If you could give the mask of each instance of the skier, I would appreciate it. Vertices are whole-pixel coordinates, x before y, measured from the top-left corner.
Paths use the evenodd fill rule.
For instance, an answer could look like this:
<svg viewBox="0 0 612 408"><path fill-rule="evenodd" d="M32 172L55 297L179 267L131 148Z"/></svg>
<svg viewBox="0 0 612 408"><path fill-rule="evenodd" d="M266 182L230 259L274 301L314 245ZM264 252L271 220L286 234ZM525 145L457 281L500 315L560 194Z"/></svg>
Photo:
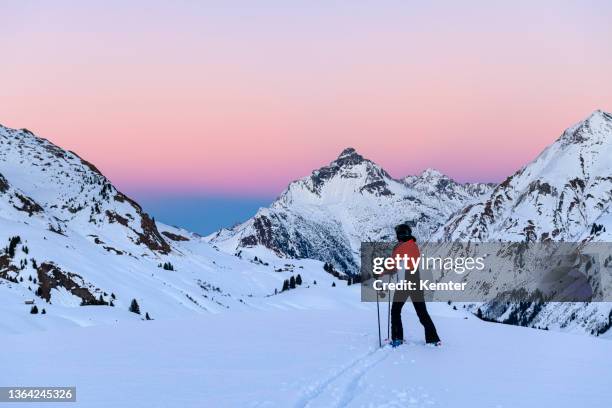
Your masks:
<svg viewBox="0 0 612 408"><path fill-rule="evenodd" d="M441 342L433 322L426 308L423 290L418 288L420 279L418 268L413 275L408 271L401 268L402 265L394 270L399 274L399 278L416 282L417 290L410 291L406 290L396 291L393 298L393 304L391 310L391 335L392 339L391 346L396 347L402 344L404 340L401 313L402 308L409 297L410 297L415 310L420 322L423 326L425 330L425 339L427 344L431 344L437 346L441 346ZM395 230L398 242L393 251L393 257L406 255L412 262L408 262L414 267L414 262L420 255L419 247L416 243L416 239L412 234L410 226L405 223L395 227ZM401 276L403 271L406 277Z"/></svg>

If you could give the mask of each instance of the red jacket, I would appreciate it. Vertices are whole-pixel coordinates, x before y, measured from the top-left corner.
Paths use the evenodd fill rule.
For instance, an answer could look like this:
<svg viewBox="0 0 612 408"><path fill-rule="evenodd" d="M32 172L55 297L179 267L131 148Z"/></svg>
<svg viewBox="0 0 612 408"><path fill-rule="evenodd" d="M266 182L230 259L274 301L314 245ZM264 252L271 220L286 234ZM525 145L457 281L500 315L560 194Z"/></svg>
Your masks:
<svg viewBox="0 0 612 408"><path fill-rule="evenodd" d="M415 263L420 256L420 251L414 239L412 239L405 242L400 243L394 248L392 256L394 258L399 254L402 258L405 254L409 258L408 265L410 270L414 271L415 267ZM396 271L398 268L396 265Z"/></svg>

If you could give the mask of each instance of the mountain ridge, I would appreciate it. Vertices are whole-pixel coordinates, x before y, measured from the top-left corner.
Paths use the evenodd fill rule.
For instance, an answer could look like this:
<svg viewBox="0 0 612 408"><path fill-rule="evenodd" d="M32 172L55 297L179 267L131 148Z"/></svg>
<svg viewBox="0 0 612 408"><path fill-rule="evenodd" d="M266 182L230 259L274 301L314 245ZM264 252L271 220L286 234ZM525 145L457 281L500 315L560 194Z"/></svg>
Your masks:
<svg viewBox="0 0 612 408"><path fill-rule="evenodd" d="M529 239L579 240L588 238L588 233L596 218L609 213L612 200L612 174L606 157L612 157L612 116L598 109L584 120L564 131L560 137L547 147L532 161L524 166L497 186L485 200L466 208L445 226L436 237L443 240L464 239L486 240L489 235L496 239L513 241L529 235ZM512 214L522 214L524 221L520 221ZM539 225L533 224L537 216ZM612 239L609 233L604 239Z"/></svg>
<svg viewBox="0 0 612 408"><path fill-rule="evenodd" d="M414 176L410 179L395 179L379 165L358 153L354 148L348 147L343 150L336 159L300 179L293 181L269 207L260 209L253 218L229 229L223 229L206 237L210 242L231 253L262 245L278 255L293 258L312 258L331 263L337 268L353 274L358 270L360 242L391 239L393 235L393 226L406 221L412 222L415 235L421 239L426 239L453 213L491 188L488 183L458 183L436 171L424 172L422 176ZM438 175L437 185L428 187L422 178Z"/></svg>
<svg viewBox="0 0 612 408"><path fill-rule="evenodd" d="M176 318L195 313L214 313L229 309L293 308L290 299L308 293L306 287L286 293L282 291L283 282L299 273L311 283L314 279L322 286L311 289L317 293L324 293L337 278L323 271L322 264L312 261L291 261L264 254L247 258L228 255L213 248L196 234L157 222L135 201L121 192L91 163L27 131L0 127L0 308L5 312L0 323L0 331L17 332L58 327L71 327L144 318L145 313L152 318ZM26 302L34 302L38 309L46 312L44 316L31 316ZM132 301L136 301L143 315L130 312Z"/></svg>
<svg viewBox="0 0 612 408"><path fill-rule="evenodd" d="M131 298L138 299L143 309L161 317L247 306L252 302L261 303L281 287L286 275L299 266L321 283L335 279L321 268L322 262L330 262L339 272L354 273L358 268L360 242L393 239L393 225L410 220L418 239L536 241L574 239L593 241L610 240L611 226L612 175L606 157L612 157L612 115L597 110L586 119L567 129L558 139L533 160L496 187L485 183L458 183L435 169L425 169L421 174L397 179L352 148L345 148L336 159L300 179L293 181L271 206L260 209L254 217L230 229L224 229L204 239L190 232L155 222L135 201L120 192L93 164L25 130L0 128L0 241L9 242L5 253L0 256L0 304L16 311L18 302L33 296L42 300L52 316L77 316L74 307L83 304L104 306L117 305L117 311L106 310L105 315L125 318ZM602 304L564 304L558 307L545 306L536 313L528 310L500 310L483 304L479 312L489 320L503 321L505 313L521 313L523 325L573 329L599 334L608 323L609 306Z"/></svg>

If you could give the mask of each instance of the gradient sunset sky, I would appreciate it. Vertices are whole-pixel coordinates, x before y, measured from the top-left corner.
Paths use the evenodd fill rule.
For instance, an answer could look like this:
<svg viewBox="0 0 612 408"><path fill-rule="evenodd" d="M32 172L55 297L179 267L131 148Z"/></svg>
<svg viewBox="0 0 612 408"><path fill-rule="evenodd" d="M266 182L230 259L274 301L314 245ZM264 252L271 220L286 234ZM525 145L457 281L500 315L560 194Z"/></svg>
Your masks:
<svg viewBox="0 0 612 408"><path fill-rule="evenodd" d="M589 115L594 109L612 110L612 4L608 1L543 2L437 1L248 1L133 1L31 1L1 2L0 123L10 127L24 127L92 161L119 187L134 194L221 195L244 197L274 197L290 182L333 160L345 146L352 146L399 178L433 166L460 181L500 181L534 157L566 128Z"/></svg>

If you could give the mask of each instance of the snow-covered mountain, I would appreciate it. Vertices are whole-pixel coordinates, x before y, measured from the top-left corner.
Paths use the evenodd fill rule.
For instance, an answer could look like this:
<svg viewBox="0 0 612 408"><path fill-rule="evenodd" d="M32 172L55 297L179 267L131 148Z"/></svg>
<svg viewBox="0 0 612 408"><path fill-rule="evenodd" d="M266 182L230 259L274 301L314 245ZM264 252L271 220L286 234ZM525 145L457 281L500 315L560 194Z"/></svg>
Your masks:
<svg viewBox="0 0 612 408"><path fill-rule="evenodd" d="M482 200L467 206L440 230L438 236L445 240L518 241L543 241L547 240L564 241L574 241L589 240L608 241L612 238L612 220L611 216L612 188L612 115L597 110L585 120L568 129L551 145L544 150L538 157L501 183Z"/></svg>
<svg viewBox="0 0 612 408"><path fill-rule="evenodd" d="M135 298L144 317L146 311L152 318L184 316L189 313L213 312L230 308L279 307L292 295L271 296L282 288L284 280L301 273L307 284L297 289L304 291L314 279L327 288L335 278L322 270L322 264L314 261L295 262L264 255L240 258L217 251L195 234L155 222L137 203L116 189L98 169L75 154L62 149L24 129L16 130L0 126L0 249L0 307L3 311L0 321L0 331L20 331L32 326L79 325L139 317L127 310ZM31 300L47 313L43 319L29 319L30 306L23 303Z"/></svg>
<svg viewBox="0 0 612 408"><path fill-rule="evenodd" d="M90 238L95 244L104 245L104 239L120 240L119 247L134 246L136 252L141 253L150 252L160 254L167 254L172 250L148 214L144 213L138 204L118 191L99 171L96 167L71 152L66 151L41 138L36 137L28 131L0 128L0 193L6 197L0 202L3 210L2 215L13 220L20 220L27 224L39 226L61 235L68 229L78 230L80 234Z"/></svg>
<svg viewBox="0 0 612 408"><path fill-rule="evenodd" d="M281 256L312 258L335 263L338 267L351 271L358 262L359 245L362 241L387 239L393 236L392 226L401 221L410 220L414 222L416 235L423 240L528 241L609 241L611 232L612 168L608 163L612 155L612 115L601 111L596 111L585 120L566 130L561 137L531 162L497 186L485 184L460 184L432 169L425 170L422 174L395 180L379 166L356 153L353 149L346 149L334 162L291 184L269 208L261 209L254 218L229 230L223 230L208 238L226 252L234 253L250 247L265 246ZM516 311L483 306L482 310L488 318L525 325L576 330L597 333L611 326L610 305L564 303L532 308L521 305Z"/></svg>
<svg viewBox="0 0 612 408"><path fill-rule="evenodd" d="M478 202L470 204L457 214L436 233L434 237L442 240L524 242L564 241L569 242L610 242L612 237L612 115L599 110L591 114L588 118L569 128L534 160L509 177ZM484 305L481 310L485 317L495 320L537 327L557 327L599 333L612 328L612 312L610 304L604 303L581 304L573 303L550 303L542 306L526 305L511 305L505 308L495 304Z"/></svg>
<svg viewBox="0 0 612 408"><path fill-rule="evenodd" d="M434 169L429 168L425 170L419 175L407 176L401 181L410 189L426 196L441 198L440 205L448 205L452 206L451 212L456 211L455 206L457 202L468 202L473 201L475 197L481 197L485 194L491 192L496 185L492 183L467 183L461 184L457 182L449 177Z"/></svg>
<svg viewBox="0 0 612 408"><path fill-rule="evenodd" d="M0 322L0 330L13 330L23 318L24 300L33 299L49 312L42 324L86 324L91 321L111 321L126 317L132 298L153 317L181 316L186 312L220 311L230 308L294 307L287 292L273 297L290 275L299 273L328 287L335 278L321 269L321 262L332 262L340 271L355 272L359 262L359 246L362 241L392 239L394 224L413 221L415 235L422 240L532 241L609 241L611 232L612 168L608 163L612 153L612 115L599 111L569 129L534 160L496 187L488 184L460 184L430 168L419 175L395 179L382 168L348 147L336 160L290 185L269 208L263 208L250 220L203 239L187 231L155 222L138 204L117 190L92 164L26 131L0 127L0 244L7 247L0 254L0 308L11 311ZM612 324L610 305L567 303L541 306L519 305L504 310L486 304L480 308L485 318L525 325L600 333ZM313 288L301 295L301 304L317 305ZM100 308L82 308L78 305L100 305Z"/></svg>
<svg viewBox="0 0 612 408"><path fill-rule="evenodd" d="M421 175L407 177L402 180L395 180L380 166L357 153L353 148L347 148L330 164L312 172L310 176L292 182L270 207L260 209L253 218L230 229L224 229L208 237L211 243L230 253L236 253L245 248L263 246L282 256L293 258L310 258L332 263L342 271L355 272L359 264L360 243L364 241L387 240L394 236L393 227L402 222L409 221L413 223L413 231L418 238L426 239L440 227L453 213L490 190L492 186L485 184L460 184L432 169L425 170Z"/></svg>

